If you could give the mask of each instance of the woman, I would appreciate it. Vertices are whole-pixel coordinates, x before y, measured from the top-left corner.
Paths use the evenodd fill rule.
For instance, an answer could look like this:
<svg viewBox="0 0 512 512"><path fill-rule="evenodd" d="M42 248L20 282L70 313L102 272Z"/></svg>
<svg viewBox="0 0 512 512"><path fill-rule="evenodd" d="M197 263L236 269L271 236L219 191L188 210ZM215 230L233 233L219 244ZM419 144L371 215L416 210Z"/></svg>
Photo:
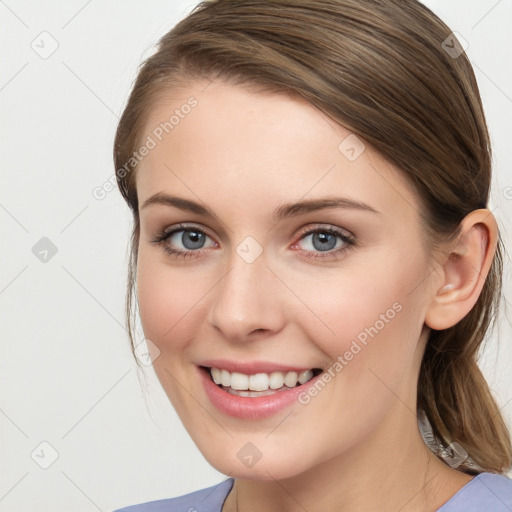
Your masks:
<svg viewBox="0 0 512 512"><path fill-rule="evenodd" d="M122 511L193 510L223 511L426 511L511 510L512 482L504 475L512 466L510 434L476 362L476 354L498 306L502 273L501 244L496 221L488 206L491 166L490 144L476 81L470 64L454 34L427 8L417 1L341 0L221 0L205 2L161 39L157 52L143 64L117 130L114 155L119 186L134 216L127 310L130 315L135 293L153 367L165 391L195 443L211 465L229 477L223 483L182 497L129 507Z"/></svg>

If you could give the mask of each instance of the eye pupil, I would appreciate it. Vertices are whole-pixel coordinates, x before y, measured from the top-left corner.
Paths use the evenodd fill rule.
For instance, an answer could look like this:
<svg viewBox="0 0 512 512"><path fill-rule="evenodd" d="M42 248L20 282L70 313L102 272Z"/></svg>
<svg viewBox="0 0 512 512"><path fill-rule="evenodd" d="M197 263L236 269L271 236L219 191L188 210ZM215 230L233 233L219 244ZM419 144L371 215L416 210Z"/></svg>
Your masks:
<svg viewBox="0 0 512 512"><path fill-rule="evenodd" d="M184 246L188 249L196 249L201 247L204 243L204 234L197 231L189 230L183 232L182 238L182 242Z"/></svg>
<svg viewBox="0 0 512 512"><path fill-rule="evenodd" d="M316 250L329 250L335 247L336 243L336 238L333 234L329 233L322 232L318 232L313 234L312 243ZM320 243L320 247L316 247L315 241Z"/></svg>

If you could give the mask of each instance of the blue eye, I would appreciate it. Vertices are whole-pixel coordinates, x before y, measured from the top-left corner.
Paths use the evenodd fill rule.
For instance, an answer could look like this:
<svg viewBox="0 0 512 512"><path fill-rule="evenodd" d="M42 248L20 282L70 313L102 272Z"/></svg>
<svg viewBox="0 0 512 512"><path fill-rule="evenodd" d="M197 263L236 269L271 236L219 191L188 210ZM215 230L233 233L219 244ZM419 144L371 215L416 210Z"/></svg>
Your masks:
<svg viewBox="0 0 512 512"><path fill-rule="evenodd" d="M170 231L164 231L157 233L151 242L162 247L163 250L169 255L175 257L183 256L184 258L199 257L204 249L218 246L202 229L192 226L179 225L174 229ZM327 227L319 227L303 232L298 242L293 245L292 248L298 247L300 243L307 240L306 249L301 248L301 252L303 252L306 257L316 259L337 256L349 249L355 244L355 240L340 230L329 226ZM208 240L210 240L210 245L205 245Z"/></svg>
<svg viewBox="0 0 512 512"><path fill-rule="evenodd" d="M179 228L166 232L157 233L151 242L161 246L167 254L178 257L180 255L184 257L198 256L201 251L204 247L205 241L211 238L203 231L195 227L178 226Z"/></svg>
<svg viewBox="0 0 512 512"><path fill-rule="evenodd" d="M309 230L303 233L298 243L294 244L294 247L299 245L299 242L310 239L307 243L307 250L304 250L306 257L313 258L320 258L336 256L345 251L355 244L354 239L337 229L330 227L318 227L312 230Z"/></svg>
<svg viewBox="0 0 512 512"><path fill-rule="evenodd" d="M331 233L324 231L316 231L311 233L301 240L305 240L307 237L311 237L311 241L310 245L312 246L314 250L323 251L333 250L336 246L337 242L341 237Z"/></svg>
<svg viewBox="0 0 512 512"><path fill-rule="evenodd" d="M192 250L201 248L204 244L206 236L203 232L196 230L181 230L174 233L169 239L172 243L173 238L177 238L185 247L188 250ZM181 232L181 236L176 236L180 234Z"/></svg>

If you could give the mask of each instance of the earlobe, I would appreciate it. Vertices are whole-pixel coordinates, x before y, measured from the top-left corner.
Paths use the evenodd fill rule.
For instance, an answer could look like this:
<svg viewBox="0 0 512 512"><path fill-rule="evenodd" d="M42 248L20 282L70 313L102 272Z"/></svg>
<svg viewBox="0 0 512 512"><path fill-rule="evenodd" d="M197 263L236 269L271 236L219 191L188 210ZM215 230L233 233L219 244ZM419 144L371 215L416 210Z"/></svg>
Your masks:
<svg viewBox="0 0 512 512"><path fill-rule="evenodd" d="M426 325L432 329L443 330L453 326L466 316L476 303L481 292L492 263L497 246L498 232L496 221L492 213L486 209L481 209L470 212L463 220L461 224L461 231L456 243L450 250L447 258L442 267L443 281L432 297L425 319Z"/></svg>

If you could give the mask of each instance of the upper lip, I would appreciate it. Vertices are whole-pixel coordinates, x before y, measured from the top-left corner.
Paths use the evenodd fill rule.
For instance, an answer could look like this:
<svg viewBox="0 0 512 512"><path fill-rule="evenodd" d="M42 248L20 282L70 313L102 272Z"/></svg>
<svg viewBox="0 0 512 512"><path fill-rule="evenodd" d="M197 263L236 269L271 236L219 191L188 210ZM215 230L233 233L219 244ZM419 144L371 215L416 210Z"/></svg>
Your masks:
<svg viewBox="0 0 512 512"><path fill-rule="evenodd" d="M198 363L199 366L212 367L220 369L224 369L230 372L234 372L252 375L259 373L271 373L277 371L285 373L294 371L298 373L303 371L310 370L318 367L310 366L299 366L285 365L281 363L276 363L264 361L236 361L224 359L209 359Z"/></svg>

